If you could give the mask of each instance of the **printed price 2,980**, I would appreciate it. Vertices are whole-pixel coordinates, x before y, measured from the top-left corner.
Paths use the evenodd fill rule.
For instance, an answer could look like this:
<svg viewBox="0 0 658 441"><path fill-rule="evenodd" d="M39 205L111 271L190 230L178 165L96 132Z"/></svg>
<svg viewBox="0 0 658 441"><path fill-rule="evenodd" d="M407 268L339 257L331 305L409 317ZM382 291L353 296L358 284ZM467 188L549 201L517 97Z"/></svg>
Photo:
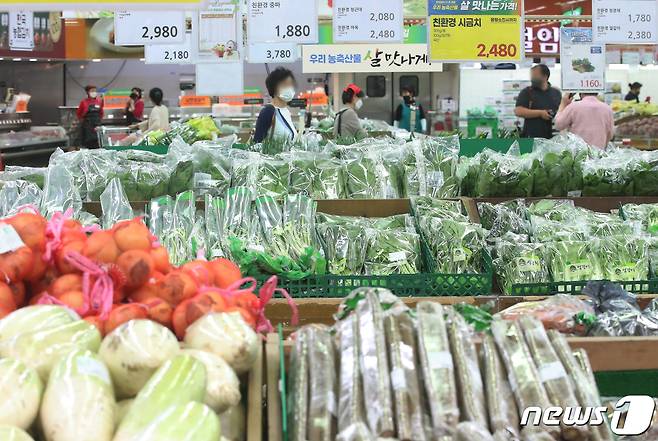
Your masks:
<svg viewBox="0 0 658 441"><path fill-rule="evenodd" d="M489 48L484 44L477 44L478 53L478 57L488 58L491 57L509 58L517 56L518 51L516 44L493 44Z"/></svg>
<svg viewBox="0 0 658 441"><path fill-rule="evenodd" d="M267 50L267 58L270 59L274 60L279 59L287 59L292 58L292 51L290 50L280 50L276 49L278 50Z"/></svg>
<svg viewBox="0 0 658 441"><path fill-rule="evenodd" d="M649 40L653 37L651 31L628 31L628 32L627 36L628 40Z"/></svg>
<svg viewBox="0 0 658 441"><path fill-rule="evenodd" d="M176 51L164 51L165 55L164 54L164 59L167 61L186 60L190 58L190 56L189 51L185 50L178 50Z"/></svg>
<svg viewBox="0 0 658 441"><path fill-rule="evenodd" d="M302 37L309 37L311 33L311 29L309 25L288 25L284 27L277 25L275 28L277 37L285 38Z"/></svg>
<svg viewBox="0 0 658 441"><path fill-rule="evenodd" d="M370 13L370 21L376 22L383 21L391 21L395 20L395 13L391 12L381 12L379 13Z"/></svg>
<svg viewBox="0 0 658 441"><path fill-rule="evenodd" d="M147 26L142 26L142 38L151 40L155 38L176 38L178 34L178 27L174 26L154 26L152 29Z"/></svg>

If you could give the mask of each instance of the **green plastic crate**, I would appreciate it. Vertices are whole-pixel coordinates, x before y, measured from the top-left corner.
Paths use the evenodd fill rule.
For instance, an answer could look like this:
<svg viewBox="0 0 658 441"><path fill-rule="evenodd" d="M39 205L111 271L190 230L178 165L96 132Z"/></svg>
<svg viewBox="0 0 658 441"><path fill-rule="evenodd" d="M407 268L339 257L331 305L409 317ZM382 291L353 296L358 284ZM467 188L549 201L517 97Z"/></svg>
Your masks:
<svg viewBox="0 0 658 441"><path fill-rule="evenodd" d="M552 282L532 284L516 284L512 285L510 295L519 296L537 295L558 294L566 294L579 295L589 281L571 281L567 282ZM634 293L658 293L658 280L648 280L646 281L632 281L628 282L620 281L613 282L620 285L627 291Z"/></svg>
<svg viewBox="0 0 658 441"><path fill-rule="evenodd" d="M105 147L105 149L117 151L133 150L144 151L162 155L166 155L168 152L168 145L149 145L147 146L111 146Z"/></svg>

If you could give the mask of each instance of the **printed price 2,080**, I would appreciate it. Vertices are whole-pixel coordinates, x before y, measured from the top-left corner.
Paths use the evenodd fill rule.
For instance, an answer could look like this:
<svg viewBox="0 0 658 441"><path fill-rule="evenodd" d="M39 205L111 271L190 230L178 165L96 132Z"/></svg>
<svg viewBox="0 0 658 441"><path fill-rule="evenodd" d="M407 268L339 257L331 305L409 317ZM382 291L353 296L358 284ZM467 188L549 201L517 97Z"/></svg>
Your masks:
<svg viewBox="0 0 658 441"><path fill-rule="evenodd" d="M277 37L285 38L302 37L309 37L311 33L311 29L309 25L288 25L284 27L277 25L275 28Z"/></svg>
<svg viewBox="0 0 658 441"><path fill-rule="evenodd" d="M178 34L178 27L174 26L154 26L152 29L147 26L142 26L142 38L145 39L151 40L155 38L176 38Z"/></svg>
<svg viewBox="0 0 658 441"><path fill-rule="evenodd" d="M514 44L493 44L489 48L484 44L478 44L477 47L478 53L478 57L488 58L490 57L497 58L495 57L504 58L512 58L516 56L518 52L517 46Z"/></svg>
<svg viewBox="0 0 658 441"><path fill-rule="evenodd" d="M378 13L370 13L370 17L369 20L374 22L385 21L391 21L395 20L395 13L391 12L382 12Z"/></svg>

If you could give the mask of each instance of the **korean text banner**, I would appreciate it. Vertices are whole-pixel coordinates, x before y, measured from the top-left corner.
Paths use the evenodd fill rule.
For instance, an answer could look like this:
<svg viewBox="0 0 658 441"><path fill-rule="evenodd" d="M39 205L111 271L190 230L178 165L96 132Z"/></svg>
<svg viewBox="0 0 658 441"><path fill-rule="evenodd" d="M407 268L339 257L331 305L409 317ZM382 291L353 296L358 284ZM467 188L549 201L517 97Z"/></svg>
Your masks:
<svg viewBox="0 0 658 441"><path fill-rule="evenodd" d="M423 44L355 44L349 45L341 44L339 45L304 45L302 49L303 55L303 73L337 73L346 72L350 73L401 72L442 72L442 63L430 63L427 51L427 46Z"/></svg>
<svg viewBox="0 0 658 441"><path fill-rule="evenodd" d="M104 0L96 1L74 0L0 0L0 10L41 11L76 10L151 10L176 9L195 10L204 8L206 0Z"/></svg>
<svg viewBox="0 0 658 441"><path fill-rule="evenodd" d="M428 0L428 40L431 61L467 61L486 62L517 61L521 59L523 54L522 33L522 2L518 0Z"/></svg>

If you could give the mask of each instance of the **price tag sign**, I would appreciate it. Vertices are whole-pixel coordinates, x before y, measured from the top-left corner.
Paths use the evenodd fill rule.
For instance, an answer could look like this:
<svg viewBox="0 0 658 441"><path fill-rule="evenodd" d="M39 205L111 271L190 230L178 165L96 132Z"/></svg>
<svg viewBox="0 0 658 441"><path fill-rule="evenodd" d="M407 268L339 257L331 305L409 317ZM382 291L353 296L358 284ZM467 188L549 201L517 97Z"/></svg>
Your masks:
<svg viewBox="0 0 658 441"><path fill-rule="evenodd" d="M373 42L392 43L402 42L404 38L403 17L403 0L389 0L385 2L378 0L334 0L333 34L335 42L369 43Z"/></svg>
<svg viewBox="0 0 658 441"><path fill-rule="evenodd" d="M253 64L260 63L278 63L276 64L292 63L296 61L300 58L300 46L296 44L286 43L268 44L256 43L254 44L250 44L248 50L248 62Z"/></svg>
<svg viewBox="0 0 658 441"><path fill-rule="evenodd" d="M561 30L561 59L562 90L569 92L600 92L605 91L605 76L606 64L605 45L600 43L593 43L593 33L592 28L563 28Z"/></svg>
<svg viewBox="0 0 658 441"><path fill-rule="evenodd" d="M34 50L34 17L32 12L11 12L9 15L9 46L11 50Z"/></svg>
<svg viewBox="0 0 658 441"><path fill-rule="evenodd" d="M611 44L652 44L658 42L658 24L657 20L658 2L654 0L593 0L593 17L594 41Z"/></svg>
<svg viewBox="0 0 658 441"><path fill-rule="evenodd" d="M160 11L157 13L142 11L123 11L115 13L115 29L114 44L122 46L139 46L149 44L161 44L184 43L186 30L185 25L185 13L182 11Z"/></svg>
<svg viewBox="0 0 658 441"><path fill-rule="evenodd" d="M278 0L274 1L248 1L248 35L249 43L275 43L279 42L311 44L318 42L318 21L317 2L308 0Z"/></svg>
<svg viewBox="0 0 658 441"><path fill-rule="evenodd" d="M207 11L200 11L198 21L199 25L198 52L197 62L210 63L231 63L243 61L243 50L242 46L243 36L242 16L237 5L228 3L216 2Z"/></svg>
<svg viewBox="0 0 658 441"><path fill-rule="evenodd" d="M190 35L188 33L183 44L166 45L158 44L145 46L145 64L192 64L194 60L193 52Z"/></svg>
<svg viewBox="0 0 658 441"><path fill-rule="evenodd" d="M523 25L522 12L522 2L518 0L482 0L478 1L462 0L429 0L428 41L431 61L469 62L467 61L485 62L520 61L523 53L522 32Z"/></svg>

